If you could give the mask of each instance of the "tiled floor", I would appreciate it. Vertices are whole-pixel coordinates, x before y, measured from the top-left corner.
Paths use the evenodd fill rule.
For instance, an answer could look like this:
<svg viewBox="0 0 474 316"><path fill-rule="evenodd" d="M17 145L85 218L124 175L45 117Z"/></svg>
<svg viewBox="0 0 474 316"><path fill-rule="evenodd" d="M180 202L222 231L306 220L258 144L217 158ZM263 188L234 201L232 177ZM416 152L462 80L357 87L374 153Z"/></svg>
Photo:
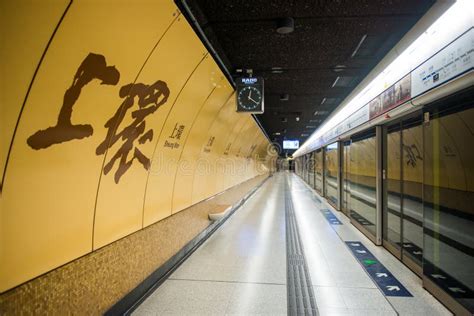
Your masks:
<svg viewBox="0 0 474 316"><path fill-rule="evenodd" d="M373 244L353 226L343 214L333 211L343 224L331 227L319 208L331 208L323 199L317 204L312 197L314 193L299 177L289 173L278 173L270 179L189 258L149 297L134 311L136 315L287 315L285 221L284 184L288 181L314 291L317 306L321 315L446 315L450 314L441 304L422 288L420 279L384 249ZM409 298L385 297L346 246L344 240L356 240L362 242L403 284L414 296Z"/></svg>

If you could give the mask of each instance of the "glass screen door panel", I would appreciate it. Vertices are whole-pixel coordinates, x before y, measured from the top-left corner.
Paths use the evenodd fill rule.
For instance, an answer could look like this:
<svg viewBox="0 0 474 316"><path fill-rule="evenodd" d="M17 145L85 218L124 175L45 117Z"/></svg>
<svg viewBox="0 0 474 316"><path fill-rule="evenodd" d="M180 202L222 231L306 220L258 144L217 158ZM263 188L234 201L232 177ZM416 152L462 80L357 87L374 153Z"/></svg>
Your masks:
<svg viewBox="0 0 474 316"><path fill-rule="evenodd" d="M430 110L430 121L424 124L424 201L424 230L423 273L426 278L444 292L449 299L439 298L458 314L474 314L474 107L473 103L474 95L472 90L468 94L458 96L455 101L444 104L440 107ZM466 310L461 310L455 305L450 305L453 300Z"/></svg>
<svg viewBox="0 0 474 316"><path fill-rule="evenodd" d="M304 169L303 178L305 182L307 182L308 172L308 166L307 168L308 161L308 157L309 156L305 155L303 157L303 171Z"/></svg>
<svg viewBox="0 0 474 316"><path fill-rule="evenodd" d="M322 194L323 184L323 162L322 151L323 150L319 149L315 152L315 190Z"/></svg>
<svg viewBox="0 0 474 316"><path fill-rule="evenodd" d="M406 262L409 266L417 272L421 274L421 265L423 253L423 206L422 202L423 182L423 128L420 114L413 118L402 122L402 209L402 235L403 261L409 260L413 262L419 269L410 265L411 262Z"/></svg>
<svg viewBox="0 0 474 316"><path fill-rule="evenodd" d="M375 128L357 135L352 136L350 148L350 161L349 165L350 175L350 217L352 222L362 230L370 238L374 239L376 232L376 143Z"/></svg>
<svg viewBox="0 0 474 316"><path fill-rule="evenodd" d="M400 123L398 123L387 127L386 145L384 154L386 158L386 178L384 183L385 187L383 214L383 243L386 248L401 259L401 237L402 231L401 218L402 214L401 197L401 177L402 173L401 144L401 138Z"/></svg>
<svg viewBox="0 0 474 316"><path fill-rule="evenodd" d="M342 142L342 152L343 150L342 157L342 199L341 208L344 213L349 217L349 208L350 190L349 167L350 151L350 147L351 141L350 140Z"/></svg>
<svg viewBox="0 0 474 316"><path fill-rule="evenodd" d="M338 143L336 142L325 147L325 159L326 157L325 164L325 195L329 202L334 205L334 206L338 204L338 170Z"/></svg>
<svg viewBox="0 0 474 316"><path fill-rule="evenodd" d="M309 169L308 183L313 189L314 187L314 175L315 171L314 156L314 152L313 152L309 154L308 171Z"/></svg>
<svg viewBox="0 0 474 316"><path fill-rule="evenodd" d="M311 159L312 157L312 153L308 153L310 154L307 154L307 168L308 172L307 174L307 178L306 180L309 185L310 183L310 181L312 173L311 169L312 167L312 163Z"/></svg>

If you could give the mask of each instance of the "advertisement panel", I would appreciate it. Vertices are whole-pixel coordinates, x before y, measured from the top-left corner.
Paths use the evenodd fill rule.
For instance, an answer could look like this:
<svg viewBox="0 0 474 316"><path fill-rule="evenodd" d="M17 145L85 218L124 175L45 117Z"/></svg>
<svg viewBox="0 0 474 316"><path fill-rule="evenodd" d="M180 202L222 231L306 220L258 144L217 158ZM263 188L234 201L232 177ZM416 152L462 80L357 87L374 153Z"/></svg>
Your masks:
<svg viewBox="0 0 474 316"><path fill-rule="evenodd" d="M380 115L388 111L405 102L411 98L411 79L410 75L406 75L406 76L390 87L383 92L369 103L369 118L371 119Z"/></svg>

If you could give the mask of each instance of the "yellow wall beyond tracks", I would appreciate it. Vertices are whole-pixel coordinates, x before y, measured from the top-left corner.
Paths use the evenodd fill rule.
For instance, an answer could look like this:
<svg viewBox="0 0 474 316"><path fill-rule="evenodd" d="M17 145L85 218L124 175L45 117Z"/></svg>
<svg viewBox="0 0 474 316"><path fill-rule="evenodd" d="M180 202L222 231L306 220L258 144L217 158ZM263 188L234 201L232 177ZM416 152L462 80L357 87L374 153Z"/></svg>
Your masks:
<svg viewBox="0 0 474 316"><path fill-rule="evenodd" d="M267 153L268 142L251 116L236 113L233 89L186 20L180 13L172 0L115 2L112 9L110 1L76 0L72 2L56 0L43 3L29 0L19 0L0 4L2 38L0 50L2 65L0 100L1 118L1 158L2 182L0 220L0 293L5 291L154 223L239 183L268 172L272 165Z"/></svg>

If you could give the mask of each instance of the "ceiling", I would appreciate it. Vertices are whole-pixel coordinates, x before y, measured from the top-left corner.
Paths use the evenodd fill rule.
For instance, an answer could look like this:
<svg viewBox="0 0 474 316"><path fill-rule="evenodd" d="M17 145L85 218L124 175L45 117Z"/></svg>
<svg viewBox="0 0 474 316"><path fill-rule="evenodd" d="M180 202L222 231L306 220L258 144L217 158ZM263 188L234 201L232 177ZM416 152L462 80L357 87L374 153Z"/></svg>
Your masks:
<svg viewBox="0 0 474 316"><path fill-rule="evenodd" d="M434 0L295 0L291 1L275 0L194 0L187 3L205 35L228 71L236 78L238 69L253 69L254 75L263 77L265 81L265 113L256 116L271 139L281 144L283 139L299 139L301 145L309 136L434 3ZM276 33L276 20L283 17L294 17L294 32L287 34ZM290 98L286 101L281 100L282 94L288 94Z"/></svg>

